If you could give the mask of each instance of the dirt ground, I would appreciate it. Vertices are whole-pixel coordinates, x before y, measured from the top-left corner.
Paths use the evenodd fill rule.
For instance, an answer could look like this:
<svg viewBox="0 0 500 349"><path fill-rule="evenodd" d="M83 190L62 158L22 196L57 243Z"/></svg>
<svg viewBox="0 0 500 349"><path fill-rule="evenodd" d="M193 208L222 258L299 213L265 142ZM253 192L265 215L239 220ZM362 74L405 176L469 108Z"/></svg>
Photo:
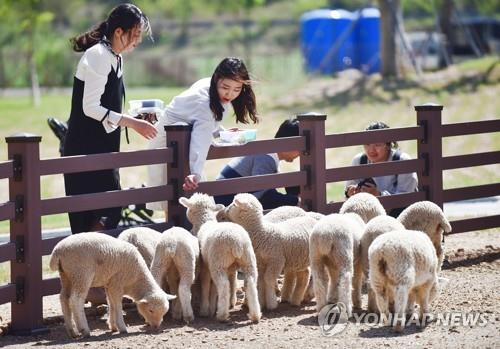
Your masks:
<svg viewBox="0 0 500 349"><path fill-rule="evenodd" d="M238 304L231 314L231 322L219 324L215 319L197 318L193 324L185 325L167 316L159 333L148 332L135 309L127 309L125 318L130 333L121 335L109 333L106 326L106 315L98 315L95 309L88 307L86 311L92 333L91 339L69 340L63 326L60 307L57 296L46 297L44 304L44 320L50 332L40 336L19 337L8 335L0 336L0 347L17 348L48 346L67 348L123 348L150 347L154 348L251 347L264 347L329 348L337 346L350 348L393 347L429 348L433 347L456 348L500 348L500 235L498 230L467 233L448 237L444 243L448 262L441 275L451 280L448 285L433 303L431 309L432 313L461 312L482 314L487 321L485 326L444 326L434 322L422 330L413 325L406 328L403 334L396 334L390 329L381 325L349 323L344 332L331 337L323 336L318 325L313 302L299 308L281 303L276 311L265 312L261 321L257 325L248 321L244 310ZM2 305L0 309L4 331L9 328L6 324L10 321L10 305ZM366 306L366 294L362 298Z"/></svg>

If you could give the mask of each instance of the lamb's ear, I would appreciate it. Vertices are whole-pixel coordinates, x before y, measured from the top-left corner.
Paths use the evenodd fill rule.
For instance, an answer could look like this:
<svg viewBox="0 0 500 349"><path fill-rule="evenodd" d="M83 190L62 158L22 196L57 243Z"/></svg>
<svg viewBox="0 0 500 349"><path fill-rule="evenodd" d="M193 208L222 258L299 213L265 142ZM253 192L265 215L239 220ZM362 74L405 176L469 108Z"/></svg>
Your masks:
<svg viewBox="0 0 500 349"><path fill-rule="evenodd" d="M184 197L180 197L178 200L181 205L187 208L191 207L191 203L188 198Z"/></svg>
<svg viewBox="0 0 500 349"><path fill-rule="evenodd" d="M140 299L142 300L137 301L137 304L146 304L149 302L145 299Z"/></svg>
<svg viewBox="0 0 500 349"><path fill-rule="evenodd" d="M238 198L234 198L233 201L233 203L235 206L240 208L243 207L244 202L242 200Z"/></svg>
<svg viewBox="0 0 500 349"><path fill-rule="evenodd" d="M169 301L177 298L177 297L176 295L172 295L167 293L166 292L167 300L169 300Z"/></svg>
<svg viewBox="0 0 500 349"><path fill-rule="evenodd" d="M217 212L218 212L225 209L225 206L222 204L217 204L216 203L215 208L214 210Z"/></svg>

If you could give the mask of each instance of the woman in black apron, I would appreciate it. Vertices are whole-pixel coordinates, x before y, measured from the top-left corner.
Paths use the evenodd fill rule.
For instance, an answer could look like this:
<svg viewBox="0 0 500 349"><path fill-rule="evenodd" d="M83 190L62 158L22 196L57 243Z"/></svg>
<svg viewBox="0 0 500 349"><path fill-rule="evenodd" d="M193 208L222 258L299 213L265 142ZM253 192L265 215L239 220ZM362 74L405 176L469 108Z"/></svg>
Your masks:
<svg viewBox="0 0 500 349"><path fill-rule="evenodd" d="M80 60L74 79L71 114L68 123L68 130L64 145L64 156L117 152L120 150L120 126L130 127L149 140L156 136L156 128L147 122L121 113L125 95L123 80L123 66L121 53L131 51L141 42L142 34L151 32L148 18L133 4L121 4L113 9L106 21L101 22L97 27L72 39L73 50L85 53ZM66 195L73 195L120 190L119 174L117 169L64 174ZM69 213L70 222L72 233L76 233L116 228L121 217L121 207L96 210Z"/></svg>

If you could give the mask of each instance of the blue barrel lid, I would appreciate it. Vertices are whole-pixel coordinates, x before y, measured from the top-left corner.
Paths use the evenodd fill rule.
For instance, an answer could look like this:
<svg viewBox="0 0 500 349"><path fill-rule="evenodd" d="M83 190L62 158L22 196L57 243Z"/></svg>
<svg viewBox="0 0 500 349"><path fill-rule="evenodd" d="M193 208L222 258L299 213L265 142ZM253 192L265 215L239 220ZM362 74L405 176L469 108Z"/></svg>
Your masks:
<svg viewBox="0 0 500 349"><path fill-rule="evenodd" d="M310 11L306 12L300 17L300 21L305 21L317 19L339 19L343 18L348 19L355 19L357 14L341 9L334 10L326 9L317 9Z"/></svg>
<svg viewBox="0 0 500 349"><path fill-rule="evenodd" d="M360 17L369 18L379 18L380 16L380 12L378 8L365 8L360 10Z"/></svg>

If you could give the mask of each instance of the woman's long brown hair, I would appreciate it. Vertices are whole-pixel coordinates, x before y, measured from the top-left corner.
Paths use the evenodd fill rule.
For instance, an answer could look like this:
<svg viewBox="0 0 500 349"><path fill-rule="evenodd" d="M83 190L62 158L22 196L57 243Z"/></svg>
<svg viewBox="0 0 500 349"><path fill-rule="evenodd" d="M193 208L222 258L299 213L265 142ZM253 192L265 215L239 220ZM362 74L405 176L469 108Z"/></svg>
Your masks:
<svg viewBox="0 0 500 349"><path fill-rule="evenodd" d="M217 89L217 82L221 79L229 79L242 82L243 84L242 89L238 97L233 100L232 103L236 116L237 122L247 124L251 121L256 124L259 120L257 115L255 95L252 88L251 81L247 68L241 59L232 57L227 57L222 60L216 68L212 76L209 90L210 102L210 108L214 114L214 116L217 121L221 121L224 110L219 97Z"/></svg>

